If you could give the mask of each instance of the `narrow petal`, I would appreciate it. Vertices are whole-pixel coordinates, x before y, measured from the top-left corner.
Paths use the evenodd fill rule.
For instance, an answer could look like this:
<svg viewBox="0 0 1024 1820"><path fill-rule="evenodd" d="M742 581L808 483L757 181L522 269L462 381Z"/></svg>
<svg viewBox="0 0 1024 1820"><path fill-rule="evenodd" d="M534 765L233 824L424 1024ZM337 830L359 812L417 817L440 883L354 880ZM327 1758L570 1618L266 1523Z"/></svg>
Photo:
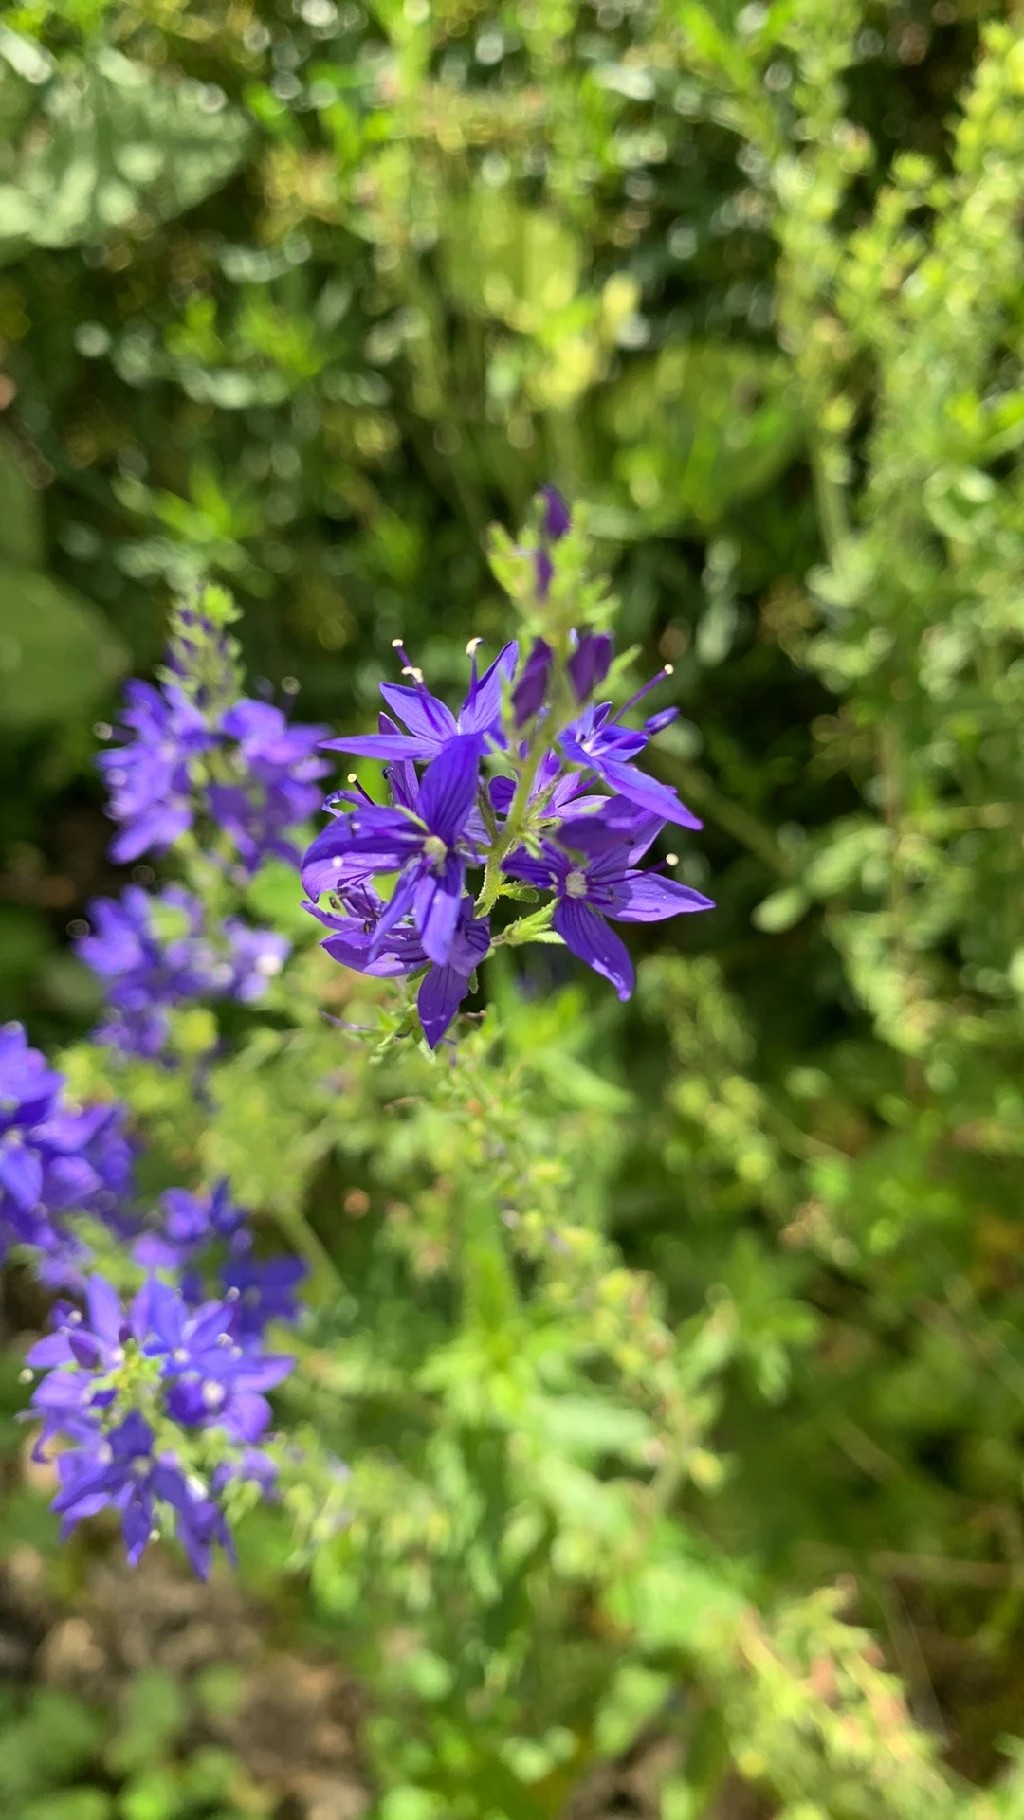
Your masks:
<svg viewBox="0 0 1024 1820"><path fill-rule="evenodd" d="M442 753L426 768L420 788L419 813L432 833L451 847L463 832L476 795L480 762L484 747L483 736L477 733L453 737Z"/></svg>
<svg viewBox="0 0 1024 1820"><path fill-rule="evenodd" d="M322 749L339 751L347 754L385 760L427 760L438 753L438 740L433 737L415 737L396 733L342 737L321 742Z"/></svg>
<svg viewBox="0 0 1024 1820"><path fill-rule="evenodd" d="M607 912L615 920L634 922L660 921L681 914L714 908L713 901L675 879L664 877L654 872L644 873L628 872L619 889L625 892L625 900L620 896L616 907Z"/></svg>
<svg viewBox="0 0 1024 1820"><path fill-rule="evenodd" d="M574 954L613 984L621 1001L630 997L634 981L634 970L627 950L621 940L589 905L578 900L563 898L556 908L553 920L554 928Z"/></svg>
<svg viewBox="0 0 1024 1820"><path fill-rule="evenodd" d="M419 689L396 684L380 684L380 693L390 709L416 738L429 740L435 753L441 743L457 732L456 720L445 704L433 696L424 688Z"/></svg>
<svg viewBox="0 0 1024 1820"><path fill-rule="evenodd" d="M450 966L435 966L428 970L419 989L417 1007L424 1034L430 1048L435 1049L447 1032L469 988L469 978Z"/></svg>
<svg viewBox="0 0 1024 1820"><path fill-rule="evenodd" d="M371 958L370 951L372 937L363 931L354 936L336 935L325 939L320 945L333 959L352 970L379 978L400 977L422 964L422 953L415 953L412 957L394 950L389 943ZM397 941L402 932L392 933L391 942ZM414 948L418 949L419 945L413 937Z"/></svg>
<svg viewBox="0 0 1024 1820"><path fill-rule="evenodd" d="M93 1331L107 1347L115 1348L119 1345L123 1314L121 1298L111 1284L99 1277L93 1277L88 1280L85 1291L90 1323Z"/></svg>
<svg viewBox="0 0 1024 1820"><path fill-rule="evenodd" d="M412 911L421 874L419 867L412 867L397 882L390 901L384 905L372 937L367 954L368 960L375 961L385 945L385 941L390 932L401 919Z"/></svg>
<svg viewBox="0 0 1024 1820"><path fill-rule="evenodd" d="M631 764L608 758L591 760L593 768L614 790L650 813L661 816L665 821L698 830L704 825L680 800L672 788L633 768Z"/></svg>
<svg viewBox="0 0 1024 1820"><path fill-rule="evenodd" d="M530 856L524 848L514 850L502 863L502 870L508 877L542 890L555 890L569 867L567 859L561 867L554 864L549 856L543 854L539 857Z"/></svg>
<svg viewBox="0 0 1024 1820"><path fill-rule="evenodd" d="M538 713L544 702L550 676L553 654L550 646L542 639L536 639L528 656L512 696L512 701L517 727L522 727Z"/></svg>
<svg viewBox="0 0 1024 1820"><path fill-rule="evenodd" d="M39 1201L43 1183L42 1164L38 1155L19 1142L0 1146L0 1186L6 1190L19 1208L26 1212L31 1211Z"/></svg>
<svg viewBox="0 0 1024 1820"><path fill-rule="evenodd" d="M611 664L614 646L611 636L605 633L589 633L582 636L568 661L567 668L577 702L582 704L592 696L594 689L605 679Z"/></svg>
<svg viewBox="0 0 1024 1820"><path fill-rule="evenodd" d="M423 875L417 887L414 908L414 918L424 951L429 959L439 965L448 963L459 919L465 874L465 863L456 856L450 854L441 873L428 872Z"/></svg>
<svg viewBox="0 0 1024 1820"><path fill-rule="evenodd" d="M463 733L484 733L492 730L500 718L503 686L513 676L518 658L518 644L513 641L506 645L468 694L459 718L459 726Z"/></svg>

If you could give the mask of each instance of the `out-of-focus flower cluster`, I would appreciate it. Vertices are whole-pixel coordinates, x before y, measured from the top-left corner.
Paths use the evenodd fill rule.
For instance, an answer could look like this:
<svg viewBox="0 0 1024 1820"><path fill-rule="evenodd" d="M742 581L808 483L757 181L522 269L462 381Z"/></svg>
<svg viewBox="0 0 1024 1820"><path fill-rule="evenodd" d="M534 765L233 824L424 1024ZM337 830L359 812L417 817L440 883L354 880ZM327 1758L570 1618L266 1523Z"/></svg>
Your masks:
<svg viewBox="0 0 1024 1820"><path fill-rule="evenodd" d="M59 1487L54 1503L67 1531L104 1508L116 1511L132 1563L154 1535L175 1532L198 1573L207 1573L214 1544L231 1551L231 1518L248 1500L274 1490L281 1456L270 1440L267 1394L289 1372L291 1359L267 1350L267 1324L295 1322L304 1267L296 1257L260 1254L249 1219L222 1181L209 1191L169 1188L148 1208L139 1198L127 1114L115 1104L80 1108L19 1026L0 1031L0 1259L12 1252L63 1298L53 1310L53 1331L29 1353L33 1412L42 1419L36 1457L54 1457ZM289 957L290 941L237 915L245 882L269 859L298 860L297 829L319 803L324 762L314 754L325 729L288 721L279 707L243 696L230 602L214 588L176 613L166 667L157 684L130 682L118 746L99 759L119 829L110 853L121 861L178 847L190 884L129 885L119 897L94 901L75 949L103 986L105 1008L93 1039L136 1058L179 1067L171 1014L196 1003L261 1000Z"/></svg>
<svg viewBox="0 0 1024 1820"><path fill-rule="evenodd" d="M421 673L398 644L406 683L382 683L378 732L324 742L347 755L384 761L389 800L378 804L358 782L327 800L332 819L306 851L301 871L309 910L330 930L322 946L347 968L382 977L422 974L416 1008L427 1042L438 1045L470 989L475 970L495 945L558 940L628 998L635 978L627 947L610 924L655 921L711 908L711 900L658 867L640 865L667 825L696 829L702 824L669 788L637 765L649 742L678 712L670 706L634 725L630 718L648 691L671 673L667 667L621 708L594 697L611 670L615 650L609 633L568 623L553 601L561 544L571 529L569 510L552 487L541 498L536 543L525 555L540 631L524 648L510 642L483 672L471 643L468 689L456 713L428 689ZM503 899L521 914L497 930L491 914Z"/></svg>
<svg viewBox="0 0 1024 1820"><path fill-rule="evenodd" d="M252 873L269 857L297 860L294 832L320 805L319 781L328 767L315 753L328 728L288 721L282 709L265 701L242 697L236 643L225 631L235 613L217 589L207 589L199 605L178 610L167 664L159 683L129 682L122 724L113 730L118 743L98 759L109 794L108 814L121 826L111 848L111 858L123 863L164 852L193 831L217 836L217 852Z"/></svg>

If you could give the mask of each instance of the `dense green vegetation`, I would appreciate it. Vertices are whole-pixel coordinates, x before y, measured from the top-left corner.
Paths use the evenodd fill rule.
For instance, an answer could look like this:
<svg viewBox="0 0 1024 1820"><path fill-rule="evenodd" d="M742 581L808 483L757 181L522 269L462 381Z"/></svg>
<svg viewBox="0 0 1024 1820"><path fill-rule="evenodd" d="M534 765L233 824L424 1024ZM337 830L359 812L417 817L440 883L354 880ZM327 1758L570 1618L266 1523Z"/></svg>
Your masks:
<svg viewBox="0 0 1024 1820"><path fill-rule="evenodd" d="M665 1819L1021 1820L1024 1774L1006 1769L1008 1736L1022 1735L1024 1319L1020 1218L1024 1121L1022 740L1024 39L986 0L781 0L739 8L724 0L402 0L43 1L3 7L0 38L0 989L36 1039L75 1045L94 1014L93 984L65 951L66 925L112 878L91 755L119 675L157 661L172 592L208 575L233 589L251 674L299 682L304 717L369 726L399 632L438 690L457 682L466 638L507 636L509 612L485 560L489 524L515 525L544 479L586 507L598 562L615 575L621 642L672 665L681 714L654 761L707 822L685 865L719 911L640 934L640 990L627 1008L558 966L492 980L503 1036L480 1036L481 1100L450 1104L424 1060L351 1055L326 1028L267 1038L224 1065L223 1104L206 1119L174 1080L139 1079L167 1148L230 1171L240 1197L286 1221L305 1211L344 1284L314 1336L328 1384L360 1411L338 1443L365 1447L356 1524L296 1580L272 1516L253 1521L243 1573L296 1646L343 1658L372 1690L367 1752L381 1820L559 1816L582 1778L650 1734L670 1741L659 1794ZM0 1701L0 1803L13 1820L229 1820L275 1807L223 1754L189 1756L188 1688L179 1723L137 1725L48 1688ZM450 1206L471 1183L495 1215L517 1198L529 1257L562 1222L579 1251L541 1265L530 1346L564 1350L567 1379L533 1402L514 1371L498 1279L458 1340L444 1343ZM90 1558L46 1539L52 1599L75 1599ZM40 1541L32 1490L7 1503L7 1549ZM32 1320L11 1283L9 1330Z"/></svg>

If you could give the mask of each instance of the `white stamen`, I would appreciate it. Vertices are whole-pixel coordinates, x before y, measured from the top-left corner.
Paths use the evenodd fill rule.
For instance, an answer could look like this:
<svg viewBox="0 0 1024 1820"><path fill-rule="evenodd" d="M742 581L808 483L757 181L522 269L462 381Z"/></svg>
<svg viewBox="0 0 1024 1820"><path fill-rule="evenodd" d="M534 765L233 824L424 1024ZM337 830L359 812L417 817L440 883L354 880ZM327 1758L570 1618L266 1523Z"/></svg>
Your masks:
<svg viewBox="0 0 1024 1820"><path fill-rule="evenodd" d="M396 638L391 641L392 645L392 648L398 650L402 648L403 642L402 638Z"/></svg>
<svg viewBox="0 0 1024 1820"><path fill-rule="evenodd" d="M574 868L567 876L565 883L566 894L573 899L581 899L585 897L587 892L587 878L585 872Z"/></svg>
<svg viewBox="0 0 1024 1820"><path fill-rule="evenodd" d="M208 1380L203 1385L201 1394L203 1403L208 1409L213 1410L220 1408L226 1399L226 1391L221 1384L213 1380Z"/></svg>
<svg viewBox="0 0 1024 1820"><path fill-rule="evenodd" d="M354 772L347 774L347 783L354 784L358 783L358 774Z"/></svg>
<svg viewBox="0 0 1024 1820"><path fill-rule="evenodd" d="M670 663L666 663L663 667L663 674L666 676L670 676L674 674L674 666Z"/></svg>
<svg viewBox="0 0 1024 1820"><path fill-rule="evenodd" d="M465 649L468 656L472 657L485 640L481 637L473 637L467 643Z"/></svg>
<svg viewBox="0 0 1024 1820"><path fill-rule="evenodd" d="M422 670L418 666L409 665L403 667L401 674L409 676L416 684L421 685L425 682Z"/></svg>
<svg viewBox="0 0 1024 1820"><path fill-rule="evenodd" d="M679 864L679 857L677 854L669 852L666 856L666 863L671 866L675 866Z"/></svg>

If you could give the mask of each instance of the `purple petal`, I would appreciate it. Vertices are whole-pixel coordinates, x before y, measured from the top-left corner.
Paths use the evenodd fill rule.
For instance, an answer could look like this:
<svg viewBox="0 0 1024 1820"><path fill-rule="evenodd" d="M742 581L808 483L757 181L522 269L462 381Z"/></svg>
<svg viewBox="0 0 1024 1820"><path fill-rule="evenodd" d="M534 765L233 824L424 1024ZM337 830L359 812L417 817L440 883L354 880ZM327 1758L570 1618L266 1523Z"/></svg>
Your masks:
<svg viewBox="0 0 1024 1820"><path fill-rule="evenodd" d="M382 949L386 938L390 932L401 919L412 911L421 874L419 869L412 869L398 880L391 898L384 906L373 931L367 958L374 962Z"/></svg>
<svg viewBox="0 0 1024 1820"><path fill-rule="evenodd" d="M546 641L539 639L534 643L512 696L512 701L517 727L522 727L538 713L543 704L550 675L553 653Z"/></svg>
<svg viewBox="0 0 1024 1820"><path fill-rule="evenodd" d="M590 906L578 900L566 897L560 900L554 914L553 925L573 953L614 985L620 1000L625 1001L630 997L634 981L634 972L627 949L620 939Z"/></svg>
<svg viewBox="0 0 1024 1820"><path fill-rule="evenodd" d="M486 732L493 728L500 718L503 685L512 679L518 659L518 645L513 641L506 645L480 679L471 686L459 718L460 729L463 733Z"/></svg>
<svg viewBox="0 0 1024 1820"><path fill-rule="evenodd" d="M451 966L432 966L424 977L417 998L417 1007L424 1034L430 1048L435 1049L448 1030L469 988L469 978Z"/></svg>
<svg viewBox="0 0 1024 1820"><path fill-rule="evenodd" d="M43 1170L41 1161L38 1155L19 1142L0 1145L0 1187L5 1188L20 1209L27 1212L34 1208L40 1199L43 1182Z"/></svg>
<svg viewBox="0 0 1024 1820"><path fill-rule="evenodd" d="M713 901L691 888L674 879L651 873L628 873L621 884L627 895L624 902L620 898L615 908L607 912L615 921L644 922L664 920L679 914L715 908Z"/></svg>
<svg viewBox="0 0 1024 1820"><path fill-rule="evenodd" d="M100 1277L91 1277L87 1283L85 1293L90 1323L93 1331L104 1344L113 1350L120 1344L123 1315L121 1298L110 1284Z"/></svg>
<svg viewBox="0 0 1024 1820"><path fill-rule="evenodd" d="M431 750L436 751L439 744L457 732L456 721L447 706L423 688L418 689L395 684L383 683L380 687L380 693L390 709L415 737L431 742Z"/></svg>
<svg viewBox="0 0 1024 1820"><path fill-rule="evenodd" d="M465 863L455 855L449 855L441 873L428 872L422 876L417 886L414 905L414 917L425 954L437 965L445 965L449 959L459 918L465 873Z"/></svg>
<svg viewBox="0 0 1024 1820"><path fill-rule="evenodd" d="M595 689L604 679L610 667L614 648L611 636L604 633L597 634L589 633L582 636L568 661L567 669L577 701L581 704L589 699Z"/></svg>
<svg viewBox="0 0 1024 1820"><path fill-rule="evenodd" d="M703 824L680 800L673 789L634 769L631 764L608 758L590 760L594 769L614 790L650 813L661 816L663 820L694 829L701 829Z"/></svg>
<svg viewBox="0 0 1024 1820"><path fill-rule="evenodd" d="M475 733L454 737L442 753L427 768L420 787L419 812L430 831L451 847L463 832L476 795L480 762L484 745L483 736Z"/></svg>
<svg viewBox="0 0 1024 1820"><path fill-rule="evenodd" d="M435 737L419 738L396 733L345 737L322 741L322 749L339 751L352 755L384 760L426 760L433 757L438 752L438 741Z"/></svg>
<svg viewBox="0 0 1024 1820"><path fill-rule="evenodd" d="M542 535L556 542L567 534L571 526L571 514L567 503L557 488L550 484L546 484L540 488L540 496L543 502L543 514L541 524Z"/></svg>

